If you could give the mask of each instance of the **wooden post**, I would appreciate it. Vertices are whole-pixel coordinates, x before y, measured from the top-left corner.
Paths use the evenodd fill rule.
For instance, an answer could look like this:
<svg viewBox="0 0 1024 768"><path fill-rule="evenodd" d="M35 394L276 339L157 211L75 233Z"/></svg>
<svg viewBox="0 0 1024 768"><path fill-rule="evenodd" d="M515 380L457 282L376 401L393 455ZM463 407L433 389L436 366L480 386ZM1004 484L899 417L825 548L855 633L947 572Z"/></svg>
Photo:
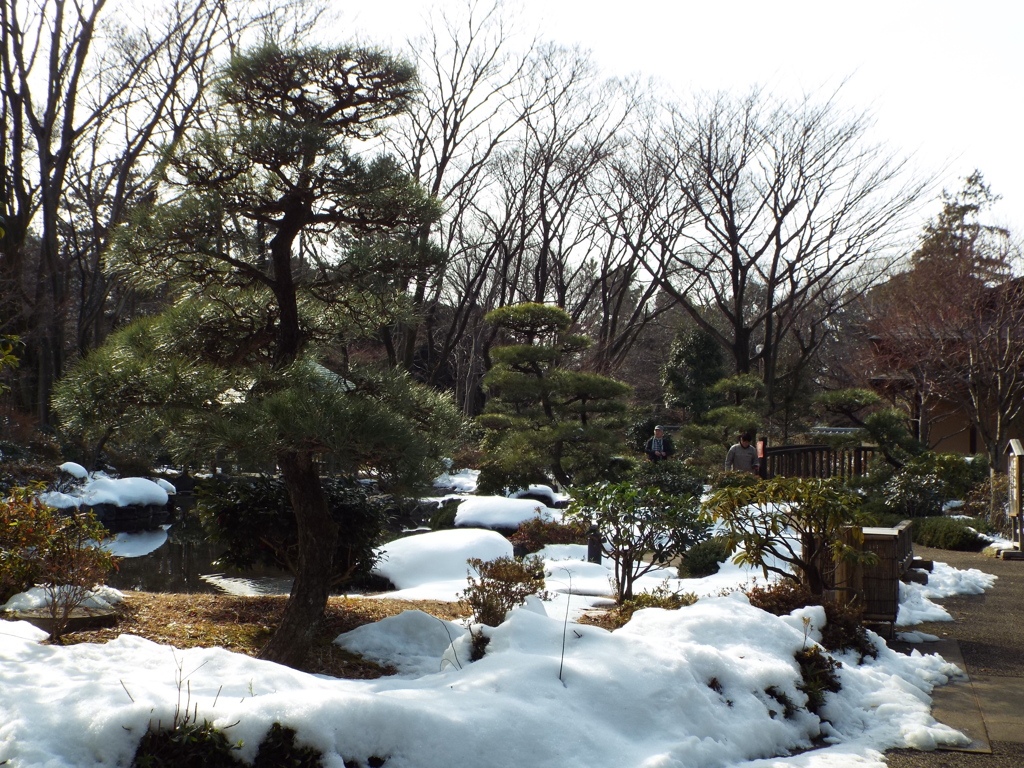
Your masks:
<svg viewBox="0 0 1024 768"><path fill-rule="evenodd" d="M1024 446L1019 439L1011 439L1006 446L1005 452L1008 457L1008 515L1011 519L1012 533L1012 538L1017 550L1022 550L1022 505L1021 490L1022 470L1024 470Z"/></svg>

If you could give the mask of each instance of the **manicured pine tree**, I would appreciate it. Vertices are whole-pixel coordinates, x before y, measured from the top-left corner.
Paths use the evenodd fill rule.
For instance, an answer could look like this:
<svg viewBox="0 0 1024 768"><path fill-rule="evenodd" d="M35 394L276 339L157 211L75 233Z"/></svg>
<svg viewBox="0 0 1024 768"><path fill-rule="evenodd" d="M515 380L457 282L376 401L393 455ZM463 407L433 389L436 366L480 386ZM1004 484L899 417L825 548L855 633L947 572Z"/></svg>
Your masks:
<svg viewBox="0 0 1024 768"><path fill-rule="evenodd" d="M492 349L493 366L483 381L489 400L478 422L486 428L485 460L481 468L481 489L490 491L554 480L562 486L602 479L613 473L614 460L622 451L623 420L630 386L610 378L578 369L582 354L592 343L587 337L571 333L571 320L565 310L552 306L530 303L498 308L487 315L486 320L500 328L511 343Z"/></svg>

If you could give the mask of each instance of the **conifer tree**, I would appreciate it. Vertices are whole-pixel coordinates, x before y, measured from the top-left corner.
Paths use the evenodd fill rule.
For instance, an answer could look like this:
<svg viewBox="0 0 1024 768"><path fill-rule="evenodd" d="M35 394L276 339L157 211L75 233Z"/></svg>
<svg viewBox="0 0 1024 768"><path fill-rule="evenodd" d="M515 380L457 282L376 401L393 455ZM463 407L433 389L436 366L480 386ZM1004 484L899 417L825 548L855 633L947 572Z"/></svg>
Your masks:
<svg viewBox="0 0 1024 768"><path fill-rule="evenodd" d="M409 479L428 472L458 420L451 403L393 372L369 370L349 362L346 345L401 317L409 275L436 262L437 254L412 235L439 215L438 203L388 157L359 155L352 144L377 137L388 118L405 110L417 86L412 67L377 50L353 47L286 49L268 44L235 57L222 75L217 123L167 151L159 202L142 209L118 239L114 260L137 284L172 295L177 306L143 332L130 328L110 342L127 355L135 351L155 361L145 371L127 366L115 371L109 383L139 394L136 406L164 413L161 428L179 456L228 455L244 461L276 463L287 488L298 529L297 575L279 629L261 653L264 658L294 666L302 663L327 600L338 529L330 514L320 474L325 460L346 473L372 468L382 480ZM216 396L188 397L165 390L146 399L171 374L182 388L193 382L215 388ZM88 378L87 359L77 377Z"/></svg>
<svg viewBox="0 0 1024 768"><path fill-rule="evenodd" d="M587 337L570 333L571 319L563 309L540 304L529 303L495 309L485 319L503 331L512 343L492 349L494 365L483 381L490 400L478 422L488 430L485 439L486 458L481 468L481 488L495 490L554 480L564 486L601 479L611 473L614 457L621 452L623 420L629 386L613 379L573 368L579 357L592 343Z"/></svg>

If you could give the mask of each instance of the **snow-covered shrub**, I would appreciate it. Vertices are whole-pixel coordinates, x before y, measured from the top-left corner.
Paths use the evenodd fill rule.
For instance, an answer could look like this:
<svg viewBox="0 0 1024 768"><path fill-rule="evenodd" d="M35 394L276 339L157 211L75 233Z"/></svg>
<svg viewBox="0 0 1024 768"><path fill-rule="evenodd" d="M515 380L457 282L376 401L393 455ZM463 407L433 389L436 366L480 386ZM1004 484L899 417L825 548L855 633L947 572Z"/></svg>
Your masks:
<svg viewBox="0 0 1024 768"><path fill-rule="evenodd" d="M832 652L853 651L862 657L877 657L877 649L870 639L863 623L863 609L856 603L847 603L814 595L805 587L791 580L782 580L762 586L753 586L744 591L753 606L777 616L785 616L796 610L813 605L821 605L825 611L825 624L821 629L821 646Z"/></svg>

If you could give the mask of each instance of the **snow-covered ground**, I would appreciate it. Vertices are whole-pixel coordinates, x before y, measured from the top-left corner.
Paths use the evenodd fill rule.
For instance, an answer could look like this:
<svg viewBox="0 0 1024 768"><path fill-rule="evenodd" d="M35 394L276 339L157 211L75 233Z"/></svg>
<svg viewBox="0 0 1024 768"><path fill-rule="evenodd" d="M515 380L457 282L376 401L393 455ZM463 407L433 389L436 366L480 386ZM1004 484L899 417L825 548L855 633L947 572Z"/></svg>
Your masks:
<svg viewBox="0 0 1024 768"><path fill-rule="evenodd" d="M363 766L371 756L386 757L388 768L450 768L454 766L593 768L848 768L883 767L882 749L907 746L927 749L968 740L930 717L931 691L958 671L935 655L899 655L876 638L877 659L840 658L842 691L828 695L821 719L801 709L787 718L784 703L805 704L794 653L817 640L825 616L821 608L807 608L781 619L752 607L742 594L722 592L763 579L759 573L728 563L712 578L679 580L671 570L645 576L637 589L666 588L700 594L698 603L677 611L643 610L615 633L571 621L582 611L609 602L609 567L585 562L585 547L561 546L543 550L551 600L532 599L497 628L482 628L490 638L484 658L471 664L468 628L414 610L337 637L336 642L369 658L394 665L400 674L366 682L311 675L216 648L179 650L127 635L103 645L43 646L44 633L23 622L0 622L0 764L29 767L126 766L149 723L172 723L176 709L188 705L196 715L226 729L229 740L243 742L238 757L251 762L259 741L275 721L296 729L299 742L323 751L327 767L343 768L346 759ZM467 584L467 558L511 555L511 544L492 530L465 528L411 536L385 546L379 570L398 586L397 597L455 599ZM937 564L928 586L908 585L901 591L900 624L951 618L932 598L983 591L995 577ZM494 503L489 521L514 512L506 505Z"/></svg>

